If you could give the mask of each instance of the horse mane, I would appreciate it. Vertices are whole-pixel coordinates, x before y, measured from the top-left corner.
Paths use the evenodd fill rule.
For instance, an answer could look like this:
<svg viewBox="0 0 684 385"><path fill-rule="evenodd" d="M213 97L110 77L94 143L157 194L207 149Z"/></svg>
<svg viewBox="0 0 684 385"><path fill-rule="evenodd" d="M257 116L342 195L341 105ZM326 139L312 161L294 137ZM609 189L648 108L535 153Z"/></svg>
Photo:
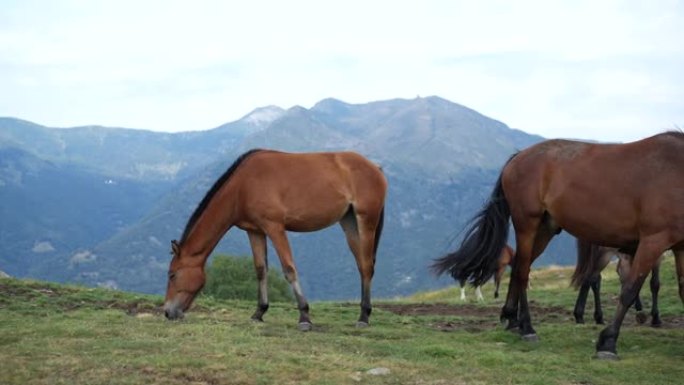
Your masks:
<svg viewBox="0 0 684 385"><path fill-rule="evenodd" d="M683 129L677 128L676 129L668 130L661 135L673 137L679 139L684 139L684 131L681 130Z"/></svg>
<svg viewBox="0 0 684 385"><path fill-rule="evenodd" d="M183 244L187 238L191 230L196 223L202 213L206 208L211 200L222 186L227 182L235 171L245 159L257 152L264 151L261 149L252 149L239 156L227 170L216 181L208 191L191 216L186 225L181 238L180 244Z"/></svg>

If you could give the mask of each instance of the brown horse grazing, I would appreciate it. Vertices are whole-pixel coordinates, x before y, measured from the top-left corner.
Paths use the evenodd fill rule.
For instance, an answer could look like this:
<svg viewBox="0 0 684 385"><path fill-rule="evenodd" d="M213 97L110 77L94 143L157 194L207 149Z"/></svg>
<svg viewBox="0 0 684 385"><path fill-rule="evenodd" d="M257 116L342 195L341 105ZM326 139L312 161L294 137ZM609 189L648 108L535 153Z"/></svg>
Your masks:
<svg viewBox="0 0 684 385"><path fill-rule="evenodd" d="M240 156L228 170L215 182L188 221L180 242L172 241L172 259L170 263L168 284L164 308L166 317L170 319L181 318L205 283L204 266L210 253L225 233L234 225L247 232L252 250L258 283L258 307L251 319L261 321L268 308L267 283L267 236L271 240L280 260L285 277L292 286L300 312L299 327L305 331L311 328L308 304L300 287L286 231L307 232L319 230L339 222L346 236L349 247L355 257L360 274L362 291L361 312L357 326L368 326L371 309L371 282L374 272L375 257L383 223L387 182L379 167L360 155L352 152L295 154L266 150L252 150Z"/></svg>
<svg viewBox="0 0 684 385"><path fill-rule="evenodd" d="M531 323L526 290L531 264L544 250L551 239L563 229L575 236L592 243L615 247L634 255L631 269L622 284L620 299L613 322L601 332L596 345L598 358L617 358L616 343L626 311L634 301L647 275L665 249L672 249L676 258L680 297L684 302L684 166L684 132L667 132L640 141L624 144L598 144L564 140L551 140L540 143L516 154L504 166L488 203L476 217L458 250L435 261L432 269L439 274L449 271L456 279L467 278L476 285L486 282L495 271L497 259L508 238L509 218L513 222L517 248L506 301L501 314L502 321L508 321L508 328L517 328L525 340L538 340Z"/></svg>
<svg viewBox="0 0 684 385"><path fill-rule="evenodd" d="M584 323L584 312L589 289L594 292L594 319L597 324L604 324L600 295L601 273L609 263L613 255L618 257L617 273L622 281L627 277L633 256L619 252L618 249L596 245L577 239L577 264L571 280L574 287L580 287L573 313L576 323ZM660 286L659 271L660 259L651 271L650 287L652 296L651 323L652 327L658 327L663 324L659 316L658 301L658 294ZM642 311L643 307L638 294L634 303L637 314L636 318L638 323L644 323L647 317Z"/></svg>
<svg viewBox="0 0 684 385"><path fill-rule="evenodd" d="M507 267L512 266L515 252L509 245L505 245L504 249L502 250L498 261L497 268L494 278L495 282L495 288L494 297L498 299L499 293L499 289L501 280L505 271ZM465 301L466 299L465 290L466 280L461 280L459 281L461 292L461 300ZM481 292L481 286L476 286L476 296L479 301L483 301L484 299Z"/></svg>

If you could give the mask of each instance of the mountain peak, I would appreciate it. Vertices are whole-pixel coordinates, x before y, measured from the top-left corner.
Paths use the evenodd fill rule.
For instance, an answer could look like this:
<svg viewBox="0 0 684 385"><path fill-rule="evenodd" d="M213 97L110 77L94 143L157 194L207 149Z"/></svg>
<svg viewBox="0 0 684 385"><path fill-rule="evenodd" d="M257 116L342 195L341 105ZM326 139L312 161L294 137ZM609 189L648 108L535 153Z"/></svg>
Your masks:
<svg viewBox="0 0 684 385"><path fill-rule="evenodd" d="M278 119L285 113L285 110L279 107L274 105L269 105L271 106L261 107L256 109L244 116L241 120L252 124L261 126L269 124Z"/></svg>
<svg viewBox="0 0 684 385"><path fill-rule="evenodd" d="M334 113L343 112L348 110L350 105L340 100L333 98L327 98L320 101L313 106L312 110L319 112L328 113Z"/></svg>

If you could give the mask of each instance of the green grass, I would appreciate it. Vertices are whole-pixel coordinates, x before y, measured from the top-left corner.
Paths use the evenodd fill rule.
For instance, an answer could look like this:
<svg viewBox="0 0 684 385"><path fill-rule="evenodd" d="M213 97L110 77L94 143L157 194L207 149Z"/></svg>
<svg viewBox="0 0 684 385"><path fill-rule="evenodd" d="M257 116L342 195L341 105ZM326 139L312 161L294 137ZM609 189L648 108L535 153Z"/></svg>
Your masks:
<svg viewBox="0 0 684 385"><path fill-rule="evenodd" d="M408 384L680 384L684 375L684 309L676 292L672 258L666 258L662 274L661 311L665 325L660 330L634 324L631 310L617 346L622 360L610 362L592 360L595 340L601 327L592 324L574 325L571 314L576 292L568 287L570 269L546 269L533 272L529 297L534 303L533 322L542 341L526 343L496 324L503 299L493 300L491 284L484 288L487 304L460 303L456 287L394 301L376 300L370 328L358 330L353 326L359 312L357 304L333 302L312 303L313 332L303 333L296 329L298 314L293 303L273 303L262 325L248 320L257 303L250 301L217 301L203 296L183 322L167 322L160 313L161 297L9 279L0 279L0 384ZM604 274L605 317L612 318L617 290L617 279L610 267ZM391 306L412 309L420 307L448 309L449 314L399 315L388 310ZM369 375L368 370L381 367L390 369L389 375ZM593 311L588 307L587 321Z"/></svg>

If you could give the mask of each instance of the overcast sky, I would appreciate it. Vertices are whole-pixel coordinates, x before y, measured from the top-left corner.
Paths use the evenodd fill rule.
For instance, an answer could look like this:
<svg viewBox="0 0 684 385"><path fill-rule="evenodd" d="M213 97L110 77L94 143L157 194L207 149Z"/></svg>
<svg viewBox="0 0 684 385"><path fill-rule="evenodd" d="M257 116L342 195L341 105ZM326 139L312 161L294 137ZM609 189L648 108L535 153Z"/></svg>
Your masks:
<svg viewBox="0 0 684 385"><path fill-rule="evenodd" d="M684 2L671 0L619 1L457 1L403 0L286 1L61 1L3 0L0 9L0 116L12 116L49 126L66 127L91 124L168 131L208 129L240 118L258 106L275 105L286 108L298 105L309 108L323 98L333 97L349 103L436 95L469 107L518 129L548 137L569 137L626 142L676 127L684 128Z"/></svg>

